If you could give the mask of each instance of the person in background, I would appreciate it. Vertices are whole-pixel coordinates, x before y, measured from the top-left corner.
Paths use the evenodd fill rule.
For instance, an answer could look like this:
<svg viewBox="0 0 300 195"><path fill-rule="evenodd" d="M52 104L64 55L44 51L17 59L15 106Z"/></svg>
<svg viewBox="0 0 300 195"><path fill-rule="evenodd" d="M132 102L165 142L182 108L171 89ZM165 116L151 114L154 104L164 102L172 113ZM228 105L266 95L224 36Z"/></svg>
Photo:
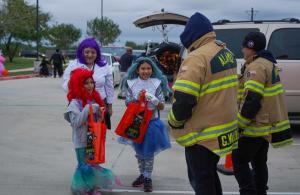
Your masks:
<svg viewBox="0 0 300 195"><path fill-rule="evenodd" d="M46 58L46 56L42 56L42 60L40 66L40 70L39 75L42 77L48 77L49 75L49 71L48 67L50 63Z"/></svg>
<svg viewBox="0 0 300 195"><path fill-rule="evenodd" d="M131 65L133 61L134 57L133 53L132 52L132 48L128 47L125 54L122 55L120 59L120 69L121 83L128 69ZM118 98L121 99L125 99L125 94L124 90L121 88L121 84L120 86L120 91L118 95Z"/></svg>
<svg viewBox="0 0 300 195"><path fill-rule="evenodd" d="M85 38L79 45L77 49L76 55L76 59L70 62L65 70L63 77L63 88L67 93L68 89L68 83L70 78L70 74L75 68L81 67L93 71L93 78L95 82L95 87L107 105L107 111L105 115L105 121L108 129L111 129L111 124L110 117L113 113L112 106L114 94L113 77L112 71L105 60L101 55L100 46L94 38Z"/></svg>
<svg viewBox="0 0 300 195"><path fill-rule="evenodd" d="M65 64L65 61L63 56L60 52L59 49L56 49L56 52L52 55L50 59L50 63L52 63L54 67L53 72L53 77L56 78L57 72L59 77L62 77L63 73L63 64Z"/></svg>

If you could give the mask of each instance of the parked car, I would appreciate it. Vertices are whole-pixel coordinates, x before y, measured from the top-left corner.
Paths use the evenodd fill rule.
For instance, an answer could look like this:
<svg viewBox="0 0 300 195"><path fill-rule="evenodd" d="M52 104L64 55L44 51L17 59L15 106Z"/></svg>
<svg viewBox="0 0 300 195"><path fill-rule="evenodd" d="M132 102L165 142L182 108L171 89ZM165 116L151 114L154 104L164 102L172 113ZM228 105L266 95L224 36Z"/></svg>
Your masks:
<svg viewBox="0 0 300 195"><path fill-rule="evenodd" d="M102 53L102 55L105 59L106 60L108 65L111 69L113 73L113 82L114 86L116 86L120 84L121 77L120 76L120 71L119 67L120 65L119 63L112 54L108 53Z"/></svg>
<svg viewBox="0 0 300 195"><path fill-rule="evenodd" d="M286 91L286 97L287 107L291 123L295 123L300 124L300 56L300 19L291 18L291 19L276 20L248 21L235 21L223 20L213 23L213 26L217 35L217 38L225 42L230 50L235 54L238 64L238 70L240 70L241 66L244 62L241 50L242 41L247 34L252 31L259 31L265 34L267 41L267 49L271 51L276 58L278 63L277 65L280 72L281 79ZM135 25L141 28L158 25L173 24L185 25L188 19L174 14L169 14L167 17L165 13L161 13L144 17L134 22ZM187 53L182 49L179 55Z"/></svg>
<svg viewBox="0 0 300 195"><path fill-rule="evenodd" d="M37 51L35 50L22 50L19 55L20 57L35 58L36 58ZM39 53L39 57L45 56L45 54L40 52Z"/></svg>
<svg viewBox="0 0 300 195"><path fill-rule="evenodd" d="M136 57L138 57L144 53L145 53L145 50L135 50L135 48L133 51L133 55Z"/></svg>
<svg viewBox="0 0 300 195"><path fill-rule="evenodd" d="M172 86L173 82L174 75L176 72L179 59L179 53L181 48L178 43L170 42L168 41L167 30L168 25L181 25L185 24L188 19L188 17L173 13L166 12L162 11L161 13L157 13L147 16L140 18L133 22L137 28L145 28L155 26L161 26L160 32L162 33L163 40L159 43L148 42L147 44L146 55L152 57L158 61L158 67L162 70L163 74L168 78L169 86Z"/></svg>
<svg viewBox="0 0 300 195"><path fill-rule="evenodd" d="M119 61L121 56L125 53L126 53L126 47L118 46L104 46L101 48L101 52L106 53L112 54L112 56L114 56L117 61Z"/></svg>

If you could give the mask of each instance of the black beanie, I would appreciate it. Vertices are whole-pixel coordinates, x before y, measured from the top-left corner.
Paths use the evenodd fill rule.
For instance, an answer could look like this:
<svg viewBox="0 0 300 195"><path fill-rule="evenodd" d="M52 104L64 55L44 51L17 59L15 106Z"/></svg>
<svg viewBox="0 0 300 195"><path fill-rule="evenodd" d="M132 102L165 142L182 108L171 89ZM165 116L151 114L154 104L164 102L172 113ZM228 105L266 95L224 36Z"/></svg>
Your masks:
<svg viewBox="0 0 300 195"><path fill-rule="evenodd" d="M265 49L266 45L266 39L264 34L260 32L250 32L244 39L242 45L242 46L246 48L253 49L255 51L259 51Z"/></svg>

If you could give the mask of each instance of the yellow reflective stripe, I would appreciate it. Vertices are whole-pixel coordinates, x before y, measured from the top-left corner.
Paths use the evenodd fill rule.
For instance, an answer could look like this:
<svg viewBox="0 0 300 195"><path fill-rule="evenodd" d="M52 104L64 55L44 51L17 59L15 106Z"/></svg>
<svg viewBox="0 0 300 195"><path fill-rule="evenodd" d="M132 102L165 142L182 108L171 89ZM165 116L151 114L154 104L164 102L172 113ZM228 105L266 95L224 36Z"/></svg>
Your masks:
<svg viewBox="0 0 300 195"><path fill-rule="evenodd" d="M283 147L284 146L291 145L293 142L293 138L291 138L280 142L272 143L271 143L274 148Z"/></svg>
<svg viewBox="0 0 300 195"><path fill-rule="evenodd" d="M210 93L224 89L236 86L238 86L238 79L237 75L233 75L219 79L217 79L203 85L200 92L200 97L205 95L206 94Z"/></svg>
<svg viewBox="0 0 300 195"><path fill-rule="evenodd" d="M283 88L282 84L278 84L274 86L270 87L264 87L264 85L256 81L252 80L248 80L244 85L245 89L253 90L254 91L261 94L266 97L274 96L284 92L284 88ZM240 89L239 91L239 95L241 93Z"/></svg>
<svg viewBox="0 0 300 195"><path fill-rule="evenodd" d="M196 89L200 89L200 84L187 80L186 80L180 79L182 80L176 80L175 85L177 83L178 84L183 83L181 84L186 84L195 88Z"/></svg>
<svg viewBox="0 0 300 195"><path fill-rule="evenodd" d="M237 98L238 100L242 100L244 96L245 90L243 89L238 89L238 94Z"/></svg>
<svg viewBox="0 0 300 195"><path fill-rule="evenodd" d="M243 128L242 134L248 136L254 136L252 137L260 136L264 136L269 135L270 131L270 127L264 127L258 128L250 127L247 127Z"/></svg>
<svg viewBox="0 0 300 195"><path fill-rule="evenodd" d="M289 120L285 120L285 121L280 122L275 125L276 126L270 126L272 125L257 127L247 126L243 128L243 130L242 134L250 136L262 136L267 135L271 133L274 133L283 131L290 128Z"/></svg>
<svg viewBox="0 0 300 195"><path fill-rule="evenodd" d="M264 95L264 85L256 81L252 80L249 80L245 82L244 87L246 89L252 90L256 92L262 94L260 95Z"/></svg>
<svg viewBox="0 0 300 195"><path fill-rule="evenodd" d="M238 119L238 123L239 127L243 127L242 128L247 126L247 125L252 121L246 118L241 115L240 114L239 112L237 117Z"/></svg>
<svg viewBox="0 0 300 195"><path fill-rule="evenodd" d="M191 136L187 139L182 141L178 141L178 139L176 139L177 143L178 143L183 146L190 146L195 144L200 141L207 140L211 139L216 138L222 134L225 134L230 132L235 131L237 130L237 126L231 129L225 130L221 130L217 131L214 133L194 133L196 132L189 134Z"/></svg>
<svg viewBox="0 0 300 195"><path fill-rule="evenodd" d="M198 142L199 141L208 139L215 138L222 134L232 131L237 129L237 120L236 120L229 123L224 124L207 128L200 132L192 132L185 135L177 138L176 141L180 144L184 146L192 145Z"/></svg>
<svg viewBox="0 0 300 195"><path fill-rule="evenodd" d="M274 96L284 92L284 90L282 84L277 84L277 85L270 87L266 87L264 92L264 96Z"/></svg>
<svg viewBox="0 0 300 195"><path fill-rule="evenodd" d="M213 150L213 152L220 156L224 156L232 152L233 149L237 149L238 147L238 141L236 142L230 146L226 148L222 149L219 149Z"/></svg>
<svg viewBox="0 0 300 195"><path fill-rule="evenodd" d="M290 124L289 120L285 120L281 122L276 124L275 127L271 127L271 133L275 133L283 131L290 128Z"/></svg>
<svg viewBox="0 0 300 195"><path fill-rule="evenodd" d="M174 115L172 108L168 115L168 120L171 125L175 127L178 127L182 125L185 121L185 120L180 121L176 120L175 116Z"/></svg>
<svg viewBox="0 0 300 195"><path fill-rule="evenodd" d="M193 95L197 97L199 96L200 89L200 85L191 81L185 80L176 80L172 88L174 90L183 91L181 92L187 93Z"/></svg>
<svg viewBox="0 0 300 195"><path fill-rule="evenodd" d="M238 95L243 95L245 90L243 89L238 89Z"/></svg>
<svg viewBox="0 0 300 195"><path fill-rule="evenodd" d="M241 101L243 98L243 96L238 96L237 99L239 101Z"/></svg>

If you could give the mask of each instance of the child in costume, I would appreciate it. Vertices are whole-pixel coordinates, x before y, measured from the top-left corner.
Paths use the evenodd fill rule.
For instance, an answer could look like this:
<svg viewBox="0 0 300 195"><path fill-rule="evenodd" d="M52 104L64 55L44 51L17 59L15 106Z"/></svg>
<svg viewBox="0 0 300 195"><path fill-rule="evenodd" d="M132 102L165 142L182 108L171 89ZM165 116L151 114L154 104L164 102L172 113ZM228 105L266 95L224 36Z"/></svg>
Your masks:
<svg viewBox="0 0 300 195"><path fill-rule="evenodd" d="M67 87L69 88L67 96L69 103L67 110L64 115L64 118L70 123L73 130L72 136L72 140L75 147L76 156L78 164L72 180L71 189L72 193L77 195L101 195L99 189L111 189L115 184L119 182L115 175L108 169L104 168L99 165L93 165L86 163L85 156L86 158L87 134L87 127L89 112L89 105L91 104L95 115L101 116L102 111L101 107L105 107L105 103L101 98L99 94L95 89L95 84L93 78L93 72L83 68L78 68L72 71L70 80Z"/></svg>
<svg viewBox="0 0 300 195"><path fill-rule="evenodd" d="M146 91L145 97L148 102L148 108L153 111L153 114L143 141L141 144L131 143L136 153L140 174L138 178L132 183L132 187L139 187L143 185L145 192L152 192L152 182L151 175L153 170L154 156L161 151L162 151L171 147L168 133L164 124L159 118L159 110L164 110L164 95L167 95L170 91L167 84L167 80L152 59L147 57L141 57L130 67L123 81L123 85L126 92L126 105L132 101L138 101L142 90ZM119 140L124 143L124 138L120 138Z"/></svg>
<svg viewBox="0 0 300 195"><path fill-rule="evenodd" d="M40 65L40 70L39 75L42 77L48 77L49 75L49 71L48 67L50 63L46 58L46 56L43 56L42 61Z"/></svg>

